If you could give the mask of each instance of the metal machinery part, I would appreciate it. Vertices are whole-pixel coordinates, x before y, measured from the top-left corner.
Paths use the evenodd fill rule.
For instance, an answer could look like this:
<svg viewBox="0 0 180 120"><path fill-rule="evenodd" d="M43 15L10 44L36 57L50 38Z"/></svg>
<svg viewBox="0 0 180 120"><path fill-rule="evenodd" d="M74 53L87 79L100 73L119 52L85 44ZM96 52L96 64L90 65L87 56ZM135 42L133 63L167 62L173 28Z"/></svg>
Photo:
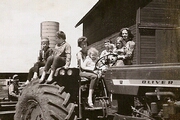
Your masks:
<svg viewBox="0 0 180 120"><path fill-rule="evenodd" d="M54 82L51 84L39 84L38 81L39 79L32 81L29 85L25 87L19 100L16 109L15 120L28 119L32 120L37 119L43 119L47 120L52 119L65 120L63 119L72 120L80 119L83 120L89 119L92 120L100 119L107 120L161 120L168 119L170 120L179 119L180 109L180 75L180 64L165 64L143 65L130 65L122 66L118 67L112 66L112 62L109 60L110 56L106 56L104 60L106 62L99 62L110 67L105 70L100 78L94 93L94 104L95 108L90 108L86 106L88 92L89 80L79 77L79 68L70 68L68 69L58 68L53 79ZM98 71L101 68L96 67Z"/></svg>

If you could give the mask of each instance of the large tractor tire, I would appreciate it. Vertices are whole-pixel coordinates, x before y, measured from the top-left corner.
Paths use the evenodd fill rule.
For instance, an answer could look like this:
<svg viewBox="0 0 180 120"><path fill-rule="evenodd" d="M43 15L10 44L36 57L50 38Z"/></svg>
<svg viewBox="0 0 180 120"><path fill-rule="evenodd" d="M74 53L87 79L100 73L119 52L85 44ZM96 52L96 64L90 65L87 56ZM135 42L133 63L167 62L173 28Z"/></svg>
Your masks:
<svg viewBox="0 0 180 120"><path fill-rule="evenodd" d="M38 80L33 80L31 83L24 88L21 96L20 97L16 106L16 114L15 112L14 120L76 120L77 118L74 111L75 107L75 104L73 103L69 103L70 94L65 92L64 91L64 87L61 87L56 84L40 84L39 85Z"/></svg>

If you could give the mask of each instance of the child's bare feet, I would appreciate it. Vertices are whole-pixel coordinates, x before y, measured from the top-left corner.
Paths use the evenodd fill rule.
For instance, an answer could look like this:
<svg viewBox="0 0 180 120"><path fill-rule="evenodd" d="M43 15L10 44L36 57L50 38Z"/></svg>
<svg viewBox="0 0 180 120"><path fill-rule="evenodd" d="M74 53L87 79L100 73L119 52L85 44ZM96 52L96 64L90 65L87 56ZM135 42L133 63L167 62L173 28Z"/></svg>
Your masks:
<svg viewBox="0 0 180 120"><path fill-rule="evenodd" d="M55 71L51 70L50 74L47 80L47 83L51 83L53 80L54 72Z"/></svg>
<svg viewBox="0 0 180 120"><path fill-rule="evenodd" d="M47 72L43 71L42 75L39 81L40 85L41 84L45 81L45 77L46 73Z"/></svg>
<svg viewBox="0 0 180 120"><path fill-rule="evenodd" d="M28 79L25 83L25 85L28 85L30 82Z"/></svg>
<svg viewBox="0 0 180 120"><path fill-rule="evenodd" d="M49 83L51 83L53 81L53 77L49 76L46 82Z"/></svg>
<svg viewBox="0 0 180 120"><path fill-rule="evenodd" d="M94 106L92 101L91 98L88 97L88 107L93 108Z"/></svg>
<svg viewBox="0 0 180 120"><path fill-rule="evenodd" d="M34 72L33 79L37 79L38 77L37 72Z"/></svg>

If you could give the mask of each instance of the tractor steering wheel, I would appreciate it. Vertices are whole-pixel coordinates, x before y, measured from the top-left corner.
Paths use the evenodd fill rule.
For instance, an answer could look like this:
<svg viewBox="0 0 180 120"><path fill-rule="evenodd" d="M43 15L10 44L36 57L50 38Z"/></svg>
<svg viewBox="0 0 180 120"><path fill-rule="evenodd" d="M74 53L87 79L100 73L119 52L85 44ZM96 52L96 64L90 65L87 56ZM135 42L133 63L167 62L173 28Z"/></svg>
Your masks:
<svg viewBox="0 0 180 120"><path fill-rule="evenodd" d="M112 66L116 63L118 59L118 55L116 54L109 54L100 58L99 59L96 63L95 65L95 69L103 70L101 69L106 68L107 68Z"/></svg>

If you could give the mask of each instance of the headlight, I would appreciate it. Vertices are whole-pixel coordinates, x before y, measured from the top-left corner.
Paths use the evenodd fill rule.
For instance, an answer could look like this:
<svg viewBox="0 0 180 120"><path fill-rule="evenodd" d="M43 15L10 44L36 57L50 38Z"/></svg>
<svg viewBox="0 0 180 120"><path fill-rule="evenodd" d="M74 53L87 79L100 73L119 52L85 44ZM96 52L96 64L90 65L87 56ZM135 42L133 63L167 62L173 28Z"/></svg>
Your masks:
<svg viewBox="0 0 180 120"><path fill-rule="evenodd" d="M68 75L72 75L73 72L72 69L68 69L67 74Z"/></svg>
<svg viewBox="0 0 180 120"><path fill-rule="evenodd" d="M65 75L65 69L61 69L59 72L60 75Z"/></svg>

